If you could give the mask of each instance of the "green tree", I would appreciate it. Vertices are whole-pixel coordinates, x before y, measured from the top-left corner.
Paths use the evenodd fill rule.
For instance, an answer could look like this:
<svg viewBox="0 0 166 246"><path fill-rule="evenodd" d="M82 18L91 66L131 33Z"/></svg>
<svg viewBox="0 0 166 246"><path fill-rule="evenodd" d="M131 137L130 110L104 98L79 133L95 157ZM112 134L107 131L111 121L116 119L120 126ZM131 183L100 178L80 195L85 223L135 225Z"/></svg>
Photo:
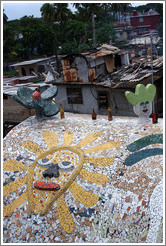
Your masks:
<svg viewBox="0 0 166 246"><path fill-rule="evenodd" d="M68 3L55 3L51 4L49 3L45 3L40 9L43 20L44 20L50 23L58 22L61 25L63 25L70 20L72 16L72 12L71 11L68 7Z"/></svg>
<svg viewBox="0 0 166 246"><path fill-rule="evenodd" d="M71 11L68 7L68 4L66 3L52 3L54 4L46 3L48 4L44 4L41 8L41 13L43 20L49 23L54 32L54 37L52 40L53 50L53 54L56 56L57 60L58 69L59 71L58 59L58 55L61 51L62 50L58 48L61 47L62 47L62 42L63 44L65 39L66 41L66 35L65 28L68 22L72 17L73 16Z"/></svg>
<svg viewBox="0 0 166 246"><path fill-rule="evenodd" d="M3 24L7 24L8 18L4 11L4 8L3 10Z"/></svg>
<svg viewBox="0 0 166 246"><path fill-rule="evenodd" d="M102 4L101 5L101 9L103 13L103 14L107 14L111 11L112 5L111 3L104 3Z"/></svg>
<svg viewBox="0 0 166 246"><path fill-rule="evenodd" d="M67 24L65 28L66 36L67 40L71 40L75 38L78 42L85 34L85 25L82 21L74 20L70 20Z"/></svg>
<svg viewBox="0 0 166 246"><path fill-rule="evenodd" d="M27 59L32 59L34 58L43 56L44 54L48 56L53 55L53 51L54 47L52 42L55 38L55 34L51 26L45 22L41 19L30 17L24 17L19 20L16 20L8 22L8 25L5 25L3 31L3 48L4 60L7 61L19 61ZM16 34L22 34L22 38L18 38Z"/></svg>
<svg viewBox="0 0 166 246"><path fill-rule="evenodd" d="M40 9L41 13L41 15L43 19L44 20L49 23L53 23L55 20L55 9L53 5L49 3L45 3Z"/></svg>
<svg viewBox="0 0 166 246"><path fill-rule="evenodd" d="M93 45L96 49L96 39L95 22L95 15L96 15L101 12L101 4L93 3L74 3L73 6L80 12L82 12L82 16L83 18L87 18L87 16L91 16L92 23L93 39Z"/></svg>
<svg viewBox="0 0 166 246"><path fill-rule="evenodd" d="M110 38L113 42L115 38L115 30L112 25L108 23L104 23L101 27L97 28L96 33L97 39L98 43L97 41L98 46L103 44L104 43L108 43L110 42Z"/></svg>
<svg viewBox="0 0 166 246"><path fill-rule="evenodd" d="M53 6L55 10L55 20L61 24L59 25L63 25L65 24L70 20L72 16L72 12L71 11L68 7L68 4L66 3L54 3Z"/></svg>
<svg viewBox="0 0 166 246"><path fill-rule="evenodd" d="M12 53L14 50L15 42L14 37L14 33L15 35L13 28L9 25L4 25L3 30L3 56L4 62L9 60L9 59L13 60L13 56Z"/></svg>
<svg viewBox="0 0 166 246"><path fill-rule="evenodd" d="M55 34L51 26L43 21L44 20L40 19L29 17L25 17L20 19L20 26L21 24L23 38L22 39L22 45L23 43L24 47L28 47L29 53L30 56L34 54L34 49L37 49L38 54L41 55L45 54L48 55L48 56L53 54L53 45L52 40L54 40L55 36Z"/></svg>

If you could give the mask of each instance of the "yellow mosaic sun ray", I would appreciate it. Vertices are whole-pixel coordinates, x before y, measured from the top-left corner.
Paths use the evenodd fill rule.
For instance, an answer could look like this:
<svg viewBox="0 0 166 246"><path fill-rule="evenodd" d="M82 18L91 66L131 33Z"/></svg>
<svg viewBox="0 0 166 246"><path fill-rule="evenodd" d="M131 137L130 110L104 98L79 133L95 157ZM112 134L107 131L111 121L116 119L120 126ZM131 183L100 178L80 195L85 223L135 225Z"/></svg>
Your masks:
<svg viewBox="0 0 166 246"><path fill-rule="evenodd" d="M108 178L104 175L103 174L93 173L88 171L84 169L83 168L80 172L80 175L89 181L93 183L100 184L101 184L101 185L106 183L108 182Z"/></svg>
<svg viewBox="0 0 166 246"><path fill-rule="evenodd" d="M49 149L55 146L57 146L58 142L58 139L56 133L52 131L46 131L42 133L42 135L49 148Z"/></svg>
<svg viewBox="0 0 166 246"><path fill-rule="evenodd" d="M32 214L34 212L34 208L33 195L33 189L32 185L33 181L33 175L34 169L36 165L34 162L31 167L29 169L27 176L27 190L28 204L29 210Z"/></svg>
<svg viewBox="0 0 166 246"><path fill-rule="evenodd" d="M96 132L94 133L93 133L89 135L83 139L82 138L81 142L77 145L74 147L81 148L82 148L89 143L93 142L95 140L103 134L102 132Z"/></svg>
<svg viewBox="0 0 166 246"><path fill-rule="evenodd" d="M94 194L93 192L87 191L79 185L74 181L69 188L69 189L71 192L79 202L88 207L90 207L94 206L97 202L99 198L98 195Z"/></svg>
<svg viewBox="0 0 166 246"><path fill-rule="evenodd" d="M66 132L65 132L63 136L64 141L63 146L67 146L71 145L71 144L73 140L73 133L70 131Z"/></svg>
<svg viewBox="0 0 166 246"><path fill-rule="evenodd" d="M113 163L115 159L116 158L111 157L107 157L95 158L92 157L92 158L85 157L85 159L84 163L92 163L99 166L104 166L102 167L107 166L108 166L112 164L113 164Z"/></svg>
<svg viewBox="0 0 166 246"><path fill-rule="evenodd" d="M21 145L25 148L34 153L38 156L42 154L44 152L39 146L39 145L34 142L30 141L23 141Z"/></svg>
<svg viewBox="0 0 166 246"><path fill-rule="evenodd" d="M85 155L86 154L95 152L107 150L115 147L119 147L122 143L119 141L110 141L112 142L105 143L91 148L84 150Z"/></svg>
<svg viewBox="0 0 166 246"><path fill-rule="evenodd" d="M20 206L26 199L27 201L27 194L26 190L23 194L12 203L7 205L3 207L3 216L6 216L13 212L14 212L14 210Z"/></svg>
<svg viewBox="0 0 166 246"><path fill-rule="evenodd" d="M61 226L65 229L67 233L72 233L74 225L74 221L72 215L70 213L69 208L68 208L64 199L64 194L62 194L57 200L57 208L59 219Z"/></svg>
<svg viewBox="0 0 166 246"><path fill-rule="evenodd" d="M3 169L7 171L19 171L26 170L30 167L28 167L22 163L16 160L12 159L11 160L7 160L3 165Z"/></svg>
<svg viewBox="0 0 166 246"><path fill-rule="evenodd" d="M17 180L5 185L3 188L3 196L5 196L16 190L25 184L27 179L27 176L24 176L26 177Z"/></svg>

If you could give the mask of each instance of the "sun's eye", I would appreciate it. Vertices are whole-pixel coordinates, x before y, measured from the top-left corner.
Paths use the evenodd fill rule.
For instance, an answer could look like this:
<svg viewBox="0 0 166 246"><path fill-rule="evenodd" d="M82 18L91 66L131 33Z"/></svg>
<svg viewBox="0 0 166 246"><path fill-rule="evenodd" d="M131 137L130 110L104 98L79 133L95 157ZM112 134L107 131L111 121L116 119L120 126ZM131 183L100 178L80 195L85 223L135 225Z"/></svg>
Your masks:
<svg viewBox="0 0 166 246"><path fill-rule="evenodd" d="M50 159L44 158L42 160L41 158L38 162L39 165L44 167L45 166L53 165L52 164L52 163Z"/></svg>
<svg viewBox="0 0 166 246"><path fill-rule="evenodd" d="M59 169L66 171L71 170L74 168L74 167L71 162L66 161L58 163Z"/></svg>

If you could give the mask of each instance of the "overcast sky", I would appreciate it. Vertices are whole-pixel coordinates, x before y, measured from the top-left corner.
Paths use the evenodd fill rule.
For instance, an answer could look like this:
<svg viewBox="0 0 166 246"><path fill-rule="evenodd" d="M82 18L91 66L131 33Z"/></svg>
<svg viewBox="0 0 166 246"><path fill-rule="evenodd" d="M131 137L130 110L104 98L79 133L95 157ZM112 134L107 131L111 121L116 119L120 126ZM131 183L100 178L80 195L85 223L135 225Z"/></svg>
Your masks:
<svg viewBox="0 0 166 246"><path fill-rule="evenodd" d="M6 16L7 14L8 20L19 19L24 16L26 15L29 16L34 15L32 16L41 18L41 14L40 10L41 6L45 3L45 1L39 2L31 2L27 3L23 1L16 2L12 2L2 1L2 12L4 8ZM146 4L148 2L142 2L138 3L130 2L133 6L142 5ZM74 10L72 6L72 4L70 4L71 9ZM52 1L51 3L53 3Z"/></svg>

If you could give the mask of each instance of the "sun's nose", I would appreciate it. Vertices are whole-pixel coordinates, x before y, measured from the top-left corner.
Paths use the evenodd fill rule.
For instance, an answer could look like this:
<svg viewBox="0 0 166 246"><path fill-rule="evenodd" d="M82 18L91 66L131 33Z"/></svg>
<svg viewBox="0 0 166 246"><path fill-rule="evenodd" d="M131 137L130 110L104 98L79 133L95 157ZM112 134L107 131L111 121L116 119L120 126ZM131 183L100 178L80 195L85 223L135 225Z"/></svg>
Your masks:
<svg viewBox="0 0 166 246"><path fill-rule="evenodd" d="M49 168L44 171L43 172L42 174L44 175L42 176L46 178L47 177L51 178L54 177L56 178L60 176L59 169L59 168L58 164L56 164L49 167Z"/></svg>

